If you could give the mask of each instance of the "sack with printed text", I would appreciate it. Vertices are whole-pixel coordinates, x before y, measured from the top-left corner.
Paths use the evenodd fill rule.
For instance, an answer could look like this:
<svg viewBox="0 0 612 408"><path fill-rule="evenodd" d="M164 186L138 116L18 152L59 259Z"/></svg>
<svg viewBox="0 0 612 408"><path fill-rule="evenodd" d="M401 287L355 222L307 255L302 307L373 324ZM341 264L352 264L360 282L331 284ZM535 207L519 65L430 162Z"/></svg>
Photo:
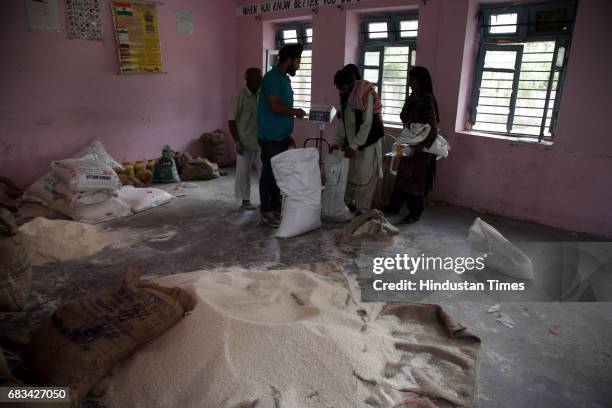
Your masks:
<svg viewBox="0 0 612 408"><path fill-rule="evenodd" d="M96 160L91 156L85 156L80 159L69 159L51 162L52 171L65 183L67 187L73 191L118 190L121 186L119 178L113 169L104 163Z"/></svg>
<svg viewBox="0 0 612 408"><path fill-rule="evenodd" d="M191 295L182 289L164 287L139 280L138 268L129 268L120 287L116 289L107 290L66 303L47 319L35 333L24 353L24 364L31 372L37 385L60 387L69 387L71 400L76 403L84 397L111 369L114 365L127 357L141 345L159 336L178 322L186 313L194 308L195 304Z"/></svg>

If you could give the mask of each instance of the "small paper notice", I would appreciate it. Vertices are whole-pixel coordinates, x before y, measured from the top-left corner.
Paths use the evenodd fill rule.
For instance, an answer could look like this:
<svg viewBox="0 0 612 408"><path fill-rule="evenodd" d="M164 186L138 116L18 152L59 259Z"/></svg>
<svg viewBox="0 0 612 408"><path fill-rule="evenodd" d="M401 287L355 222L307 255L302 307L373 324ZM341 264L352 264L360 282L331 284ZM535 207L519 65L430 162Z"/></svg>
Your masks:
<svg viewBox="0 0 612 408"><path fill-rule="evenodd" d="M191 10L179 10L176 12L177 32L182 33L193 34L193 23L192 14Z"/></svg>
<svg viewBox="0 0 612 408"><path fill-rule="evenodd" d="M27 25L28 31L56 32L60 32L59 24L57 0L25 0L26 13L27 19Z"/></svg>

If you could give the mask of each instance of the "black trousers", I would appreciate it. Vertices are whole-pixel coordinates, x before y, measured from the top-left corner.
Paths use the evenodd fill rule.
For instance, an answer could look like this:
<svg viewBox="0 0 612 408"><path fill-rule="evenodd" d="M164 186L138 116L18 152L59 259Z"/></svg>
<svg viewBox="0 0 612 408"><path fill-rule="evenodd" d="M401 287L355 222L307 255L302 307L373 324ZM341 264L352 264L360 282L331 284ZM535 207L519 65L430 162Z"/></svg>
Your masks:
<svg viewBox="0 0 612 408"><path fill-rule="evenodd" d="M416 218L420 218L424 210L424 196L420 195L417 195L405 192L399 191L395 189L392 195L389 206L390 210L395 212L399 212L404 202L406 203L410 216Z"/></svg>
<svg viewBox="0 0 612 408"><path fill-rule="evenodd" d="M276 211L280 212L281 208L281 195L273 174L271 163L271 158L289 149L289 145L288 141L280 141L260 140L262 168L259 184L260 201L261 203L260 210L262 213L272 211Z"/></svg>

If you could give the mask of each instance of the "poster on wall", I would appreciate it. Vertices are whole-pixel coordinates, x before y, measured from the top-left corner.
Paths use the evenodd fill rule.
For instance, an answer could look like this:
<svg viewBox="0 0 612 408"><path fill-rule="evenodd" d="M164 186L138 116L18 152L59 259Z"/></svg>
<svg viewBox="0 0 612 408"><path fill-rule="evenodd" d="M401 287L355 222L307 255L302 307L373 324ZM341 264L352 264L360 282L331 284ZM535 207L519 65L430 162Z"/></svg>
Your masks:
<svg viewBox="0 0 612 408"><path fill-rule="evenodd" d="M155 3L111 1L111 5L118 50L120 74L157 73L163 73L159 36L157 11Z"/></svg>
<svg viewBox="0 0 612 408"><path fill-rule="evenodd" d="M57 0L48 0L44 1L36 0L25 0L27 27L28 31L56 32L60 32L59 24Z"/></svg>
<svg viewBox="0 0 612 408"><path fill-rule="evenodd" d="M193 34L193 23L192 14L191 10L176 10L176 15L177 33Z"/></svg>
<svg viewBox="0 0 612 408"><path fill-rule="evenodd" d="M66 0L66 17L68 38L73 39L102 40L103 36L100 0Z"/></svg>

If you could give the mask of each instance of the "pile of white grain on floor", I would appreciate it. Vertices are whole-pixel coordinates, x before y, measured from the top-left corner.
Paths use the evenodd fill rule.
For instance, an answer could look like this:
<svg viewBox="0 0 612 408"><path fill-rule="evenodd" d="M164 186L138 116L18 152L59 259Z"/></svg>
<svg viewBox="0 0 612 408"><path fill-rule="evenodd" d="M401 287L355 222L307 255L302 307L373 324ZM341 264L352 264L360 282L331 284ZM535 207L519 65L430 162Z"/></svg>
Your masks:
<svg viewBox="0 0 612 408"><path fill-rule="evenodd" d="M32 265L42 265L50 262L65 261L90 256L97 253L109 245L115 247L129 243L129 237L117 232L104 233L96 226L74 221L58 220L52 220L42 217L37 217L19 228L24 245Z"/></svg>
<svg viewBox="0 0 612 408"><path fill-rule="evenodd" d="M471 335L461 336L465 328L442 322L439 306L417 305L413 311L376 304L363 304L355 299L355 282L351 283L335 264L315 268L314 273L303 268L279 270L249 270L233 268L166 276L157 282L162 285L182 287L194 295L197 303L193 310L168 331L137 350L126 360L116 366L108 380L101 383L96 391L102 394L102 404L108 407L246 407L403 407L402 401L414 401L425 406L469 406L475 397L476 359L479 340Z"/></svg>

